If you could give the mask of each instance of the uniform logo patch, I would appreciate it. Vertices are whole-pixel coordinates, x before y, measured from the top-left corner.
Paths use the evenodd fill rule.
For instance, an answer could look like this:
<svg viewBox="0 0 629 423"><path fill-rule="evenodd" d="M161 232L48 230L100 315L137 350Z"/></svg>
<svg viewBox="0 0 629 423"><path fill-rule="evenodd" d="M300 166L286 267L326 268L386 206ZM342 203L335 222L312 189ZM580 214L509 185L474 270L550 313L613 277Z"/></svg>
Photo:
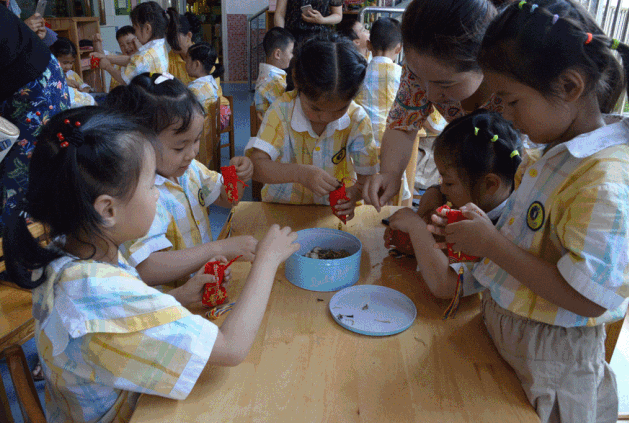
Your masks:
<svg viewBox="0 0 629 423"><path fill-rule="evenodd" d="M346 155L346 148L344 147L332 157L332 160L333 164L337 165L343 161Z"/></svg>
<svg viewBox="0 0 629 423"><path fill-rule="evenodd" d="M530 206L527 212L527 225L531 230L535 231L539 230L542 226L544 222L545 217L545 213L543 205L539 202L535 200Z"/></svg>
<svg viewBox="0 0 629 423"><path fill-rule="evenodd" d="M199 203L201 206L205 206L205 196L202 189L199 189L198 192L198 199Z"/></svg>

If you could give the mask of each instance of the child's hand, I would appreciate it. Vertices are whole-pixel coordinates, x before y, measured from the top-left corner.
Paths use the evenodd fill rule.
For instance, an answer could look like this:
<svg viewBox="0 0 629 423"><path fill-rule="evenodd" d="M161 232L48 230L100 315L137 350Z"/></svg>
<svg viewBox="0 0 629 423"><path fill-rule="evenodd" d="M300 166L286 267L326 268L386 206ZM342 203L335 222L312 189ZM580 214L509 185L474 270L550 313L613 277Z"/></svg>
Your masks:
<svg viewBox="0 0 629 423"><path fill-rule="evenodd" d="M231 267L227 267L224 271L223 285L228 285L232 278L231 275ZM216 256L209 259L208 261L210 262L214 261L218 261L222 264L225 265L229 262L225 256L219 255L221 256Z"/></svg>
<svg viewBox="0 0 629 423"><path fill-rule="evenodd" d="M263 239L258 245L258 258L261 263L271 262L274 264L278 264L286 260L291 255L299 250L300 245L294 242L297 238L297 234L292 231L290 227L285 227L281 229L278 224L273 224Z"/></svg>
<svg viewBox="0 0 629 423"><path fill-rule="evenodd" d="M90 57L95 57L99 59L105 59L106 57L106 55L104 53L100 52L92 52L91 54L90 52Z"/></svg>
<svg viewBox="0 0 629 423"><path fill-rule="evenodd" d="M204 274L204 266L198 272L183 285L177 288L171 290L167 293L171 295L185 307L201 301L206 283L216 283L216 278L214 275Z"/></svg>
<svg viewBox="0 0 629 423"><path fill-rule="evenodd" d="M421 197L417 211L417 214L423 219L426 224L431 224L431 217L436 211L436 209L445 204L445 199L438 186L430 186Z"/></svg>
<svg viewBox="0 0 629 423"><path fill-rule="evenodd" d="M399 210L389 217L389 227L394 230L398 230L404 232L409 233L418 227L423 226L423 221L421 217L414 211L410 208L404 208Z"/></svg>
<svg viewBox="0 0 629 423"><path fill-rule="evenodd" d="M99 68L104 70L108 70L109 71L112 67L111 62L106 57L101 58L99 64Z"/></svg>
<svg viewBox="0 0 629 423"><path fill-rule="evenodd" d="M484 257L490 254L491 245L494 245L493 237L500 234L485 213L479 207L472 203L469 203L459 209L468 220L466 220L450 224L445 227L445 233L446 241L453 244L452 249L455 252L461 252L465 254L480 257Z"/></svg>
<svg viewBox="0 0 629 423"><path fill-rule="evenodd" d="M252 236L248 235L238 236L228 238L220 241L223 253L230 259L239 255L243 255L243 260L253 262L255 258L258 244L258 240Z"/></svg>
<svg viewBox="0 0 629 423"><path fill-rule="evenodd" d="M355 206L356 208L356 202L362 198L362 185L356 184L346 189L346 194L349 200L345 200L343 199L339 200L335 208L338 215L343 215L347 216L347 221L351 220L354 216Z"/></svg>
<svg viewBox="0 0 629 423"><path fill-rule="evenodd" d="M72 79L66 79L67 85L72 88L79 89L80 91L80 86L78 82Z"/></svg>
<svg viewBox="0 0 629 423"><path fill-rule="evenodd" d="M80 89L81 92L87 93L91 92L91 87L87 86L85 87Z"/></svg>
<svg viewBox="0 0 629 423"><path fill-rule="evenodd" d="M240 180L247 182L252 178L254 170L254 166L252 162L248 157L242 156L238 156L232 158L228 164L235 166L237 175Z"/></svg>
<svg viewBox="0 0 629 423"><path fill-rule="evenodd" d="M313 165L302 165L303 170L300 174L298 182L310 190L316 195L321 197L326 196L332 191L339 187L339 183L336 178L330 175L324 170Z"/></svg>

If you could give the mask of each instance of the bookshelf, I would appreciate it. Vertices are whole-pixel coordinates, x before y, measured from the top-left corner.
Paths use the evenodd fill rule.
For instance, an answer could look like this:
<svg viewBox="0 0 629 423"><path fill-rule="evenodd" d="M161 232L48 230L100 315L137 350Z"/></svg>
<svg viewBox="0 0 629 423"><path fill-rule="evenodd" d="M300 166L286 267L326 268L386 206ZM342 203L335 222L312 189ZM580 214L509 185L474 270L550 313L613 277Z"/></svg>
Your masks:
<svg viewBox="0 0 629 423"><path fill-rule="evenodd" d="M79 41L83 39L92 40L93 35L100 32L99 18L95 17L68 17L66 18L46 18L46 22L50 24L50 28L60 36L66 37L74 43L78 50L78 55L75 62L74 69L86 83L90 85L96 92L105 92L103 71L99 69L90 69L90 53L94 51L91 47L83 48L79 48Z"/></svg>

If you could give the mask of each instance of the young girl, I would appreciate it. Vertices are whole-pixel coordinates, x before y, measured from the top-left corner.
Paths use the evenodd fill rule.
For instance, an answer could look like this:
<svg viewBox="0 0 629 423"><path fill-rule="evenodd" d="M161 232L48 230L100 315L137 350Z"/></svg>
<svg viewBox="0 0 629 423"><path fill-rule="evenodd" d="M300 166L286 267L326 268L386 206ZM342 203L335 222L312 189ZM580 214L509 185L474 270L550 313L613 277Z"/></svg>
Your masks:
<svg viewBox="0 0 629 423"><path fill-rule="evenodd" d="M106 105L133 117L156 133L161 149L158 156L156 184L160 195L156 216L148 233L138 240L124 244L120 249L148 285L157 285L180 280L193 273L213 256L222 255L232 258L243 254L245 260L253 261L257 242L252 236L240 236L214 242L210 227L208 207L213 203L223 207L232 207L227 198L221 175L208 169L194 159L198 153L204 118L203 108L191 92L178 80L169 75L144 73L138 76L127 86L118 87L111 92L106 101ZM249 181L253 172L251 161L245 157L233 157L229 163L235 166L240 180ZM242 198L243 186L239 183L239 194Z"/></svg>
<svg viewBox="0 0 629 423"><path fill-rule="evenodd" d="M297 249L296 235L287 228L272 227L260 244L261 249L235 307L220 328L200 316L191 315L184 306L200 301L204 284L215 278L200 271L183 286L164 294L142 283L134 269L119 258L118 245L146 233L155 214L158 191L155 186L156 156L153 148L154 134L120 115L98 107L71 109L56 116L44 127L34 152L30 169L30 184L20 212L13 215L4 233L6 266L11 279L24 288L33 289L33 314L36 321L35 338L45 377L47 393L46 418L48 422L65 421L129 421L140 392L176 399L186 398L206 364L235 366L247 356L263 315L278 265ZM50 228L54 243L47 248L40 247L27 228L24 213ZM52 183L65 189L50 189Z"/></svg>
<svg viewBox="0 0 629 423"><path fill-rule="evenodd" d="M202 38L202 22L196 15L187 11L184 15L179 15L178 38L178 47L174 47L169 53L168 58L169 63L168 72L182 81L185 85L189 85L194 79L188 75L186 68L186 57L189 49L198 39Z"/></svg>
<svg viewBox="0 0 629 423"><path fill-rule="evenodd" d="M474 267L473 277L488 290L483 295L482 310L488 331L501 354L514 369L542 421L615 422L618 414L618 400L613 372L604 359L605 324L623 318L626 312L629 283L629 206L627 200L629 181L629 123L627 119L608 125L603 121L597 88L614 82L610 77L628 74L629 48L615 40L608 38L581 7L565 0L541 0L535 3L511 3L488 28L478 57L488 86L505 100L505 117L543 148L538 154L526 157L518 172L519 186L510 198L496 228L477 205L469 204L462 208L470 220L432 229L453 244L454 250L486 258ZM624 73L612 50L617 50L623 59ZM444 225L444 219L434 215L435 225Z"/></svg>
<svg viewBox="0 0 629 423"><path fill-rule="evenodd" d="M175 49L178 45L178 12L172 8L165 10L154 1L137 4L131 12L130 18L137 38L142 45L138 52L130 56L107 56L97 53L92 55L100 58L100 68L106 70L121 85L129 84L135 76L145 72L154 73L165 73L168 69L168 54L170 46ZM113 65L123 66L125 70L116 69Z"/></svg>
<svg viewBox="0 0 629 423"><path fill-rule="evenodd" d="M69 88L70 101L71 107L78 107L92 105L96 104L94 99L91 95L87 94L91 91L91 87L82 80L82 79L73 69L74 64L78 53L75 45L68 39L63 37L59 37L50 47L52 53L57 59L66 76L66 81Z"/></svg>
<svg viewBox="0 0 629 423"><path fill-rule="evenodd" d="M479 108L501 113L505 104L484 82L482 70L477 62L476 57L485 30L496 13L494 5L488 0L414 0L405 10L402 23L402 35L406 62L396 100L387 120L387 129L383 135L381 149L381 172L369 178L364 189L366 203L374 205L378 210L399 192L400 178L406 168L417 131L423 127L426 120L435 107L448 122ZM601 103L601 110L606 113L610 111L614 104L607 100ZM419 144L424 154L432 155L432 146L428 144ZM600 96L608 99L608 93L603 89ZM616 86L619 78L611 85Z"/></svg>
<svg viewBox="0 0 629 423"><path fill-rule="evenodd" d="M493 223L497 222L514 187L514 176L521 161L522 143L519 134L498 114L480 109L469 115L458 118L449 124L437 138L434 147L435 161L442 179L441 186L442 197L438 203L442 205L449 201L456 210L470 202L476 203L488 216ZM389 218L390 228L409 233L420 273L433 294L440 298L452 298L455 292L459 270L463 272L463 296L478 292L479 288L471 275L472 262L449 263L448 258L444 253L433 248L434 239L421 215L406 207L398 211ZM385 232L385 247L389 247L391 243L391 232L388 228Z"/></svg>
<svg viewBox="0 0 629 423"><path fill-rule="evenodd" d="M210 112L210 109L219 98L222 92L215 78L220 78L224 71L223 65L217 63L217 54L213 47L207 42L202 42L192 45L188 50L185 61L186 65L186 70L189 76L194 79L187 87L193 92L200 103L204 106L206 113ZM221 104L220 109L220 117L222 129L228 126L231 114L230 108Z"/></svg>
<svg viewBox="0 0 629 423"><path fill-rule="evenodd" d="M328 194L340 186L339 180L350 184L350 179L356 178L357 182L347 190L348 200L337 205L338 214L352 217L356 201L362 196L361 188L366 176L378 172L378 156L370 121L364 109L353 102L365 76L367 62L348 39L334 35L309 39L297 51L293 59L293 78L296 89L279 97L267 111L262 122L258 135L250 140L245 149L254 163L254 179L266 184L262 191L262 201L299 204L329 204Z"/></svg>

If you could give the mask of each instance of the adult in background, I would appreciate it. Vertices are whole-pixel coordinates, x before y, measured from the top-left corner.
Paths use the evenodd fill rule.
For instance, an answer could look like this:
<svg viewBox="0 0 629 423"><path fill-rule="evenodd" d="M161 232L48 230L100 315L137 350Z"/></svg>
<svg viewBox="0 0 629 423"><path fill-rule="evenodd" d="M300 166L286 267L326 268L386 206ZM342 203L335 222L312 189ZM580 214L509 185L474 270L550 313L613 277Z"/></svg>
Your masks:
<svg viewBox="0 0 629 423"><path fill-rule="evenodd" d="M289 30L294 36L296 40L296 45L300 44L303 40L321 33L331 31L331 26L341 22L342 18L342 12L343 0L277 0L274 22L275 26L283 27ZM310 6L310 8L301 9L305 6Z"/></svg>
<svg viewBox="0 0 629 423"><path fill-rule="evenodd" d="M196 43L202 41L201 30L202 21L194 14L187 11L184 15L179 15L179 24L177 41L179 46L173 46L169 53L168 57L169 63L168 72L183 82L187 87L194 79L189 76L186 70L186 65L185 60L189 48Z"/></svg>
<svg viewBox="0 0 629 423"><path fill-rule="evenodd" d="M28 184L28 167L37 136L41 129L41 125L46 123L52 116L70 106L68 90L64 74L57 60L38 36L7 7L0 6L0 55L3 59L0 63L0 114L16 126L20 132L20 136L0 165L0 229L4 226L4 222L22 198Z"/></svg>

